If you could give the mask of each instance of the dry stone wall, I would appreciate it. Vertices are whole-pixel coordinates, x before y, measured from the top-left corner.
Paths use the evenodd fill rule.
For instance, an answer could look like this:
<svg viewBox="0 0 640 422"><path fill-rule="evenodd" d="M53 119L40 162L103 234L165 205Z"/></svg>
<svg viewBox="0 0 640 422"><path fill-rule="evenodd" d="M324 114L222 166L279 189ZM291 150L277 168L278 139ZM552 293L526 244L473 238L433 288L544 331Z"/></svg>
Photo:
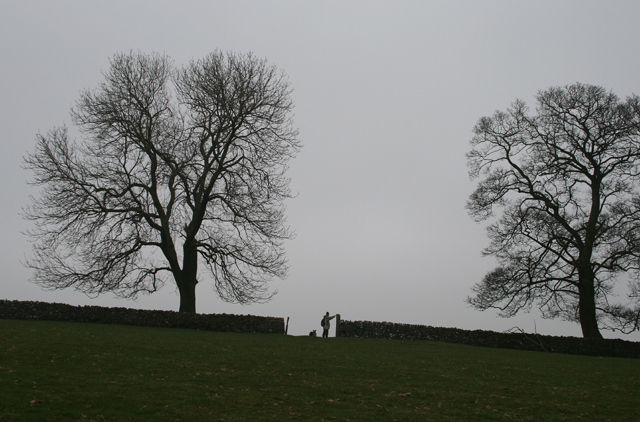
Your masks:
<svg viewBox="0 0 640 422"><path fill-rule="evenodd" d="M271 333L284 334L284 318L246 315L216 314L187 314L169 311L143 310L90 306L74 306L65 304L38 302L0 300L0 318L9 319L84 322L174 328L184 328L224 332L259 333Z"/></svg>
<svg viewBox="0 0 640 422"><path fill-rule="evenodd" d="M347 337L410 340L425 340L455 343L475 346L505 348L558 353L610 357L640 358L640 343L617 339L587 340L583 338L548 336L518 332L502 333L480 330L471 331L454 328L443 328L421 325L401 324L386 322L354 321L340 320L338 337Z"/></svg>

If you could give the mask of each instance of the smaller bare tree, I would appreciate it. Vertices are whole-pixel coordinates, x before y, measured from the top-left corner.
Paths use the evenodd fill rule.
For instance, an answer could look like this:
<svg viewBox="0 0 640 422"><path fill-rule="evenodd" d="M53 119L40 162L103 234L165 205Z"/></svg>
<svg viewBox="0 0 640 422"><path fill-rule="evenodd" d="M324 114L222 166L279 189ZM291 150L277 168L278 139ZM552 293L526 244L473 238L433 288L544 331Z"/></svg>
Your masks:
<svg viewBox="0 0 640 422"><path fill-rule="evenodd" d="M507 317L537 304L545 317L560 317L580 323L585 338L601 338L600 325L629 332L638 329L640 316L638 271L640 264L640 97L632 96L625 101L597 86L576 84L562 88L552 88L537 94L537 114L531 116L525 102L517 101L506 111L482 118L475 127L468 161L471 177L481 179L466 205L470 213L478 222L492 217L496 209L502 209L501 217L487 228L491 244L483 252L498 259L499 267L488 273L474 288L475 295L468 302L478 309L498 308ZM615 284L627 276L633 277L629 304L611 304Z"/></svg>
<svg viewBox="0 0 640 422"><path fill-rule="evenodd" d="M116 55L97 89L83 91L71 116L84 138L75 143L64 126L38 136L35 151L25 158L26 167L34 172L34 185L42 187L41 193L24 212L36 225L29 233L35 241L34 253L27 263L34 271L34 280L44 288L58 289L72 287L91 295L111 292L126 297L156 290L171 278L180 292L180 312L196 312L195 286L202 277L200 263L204 264L221 299L244 303L268 300L271 296L266 282L273 277L285 277L287 266L282 242L292 236L285 223L283 201L291 196L285 174L288 160L300 149L296 130L292 127L290 89L286 76L256 56L217 52L177 70L168 56L133 53Z"/></svg>

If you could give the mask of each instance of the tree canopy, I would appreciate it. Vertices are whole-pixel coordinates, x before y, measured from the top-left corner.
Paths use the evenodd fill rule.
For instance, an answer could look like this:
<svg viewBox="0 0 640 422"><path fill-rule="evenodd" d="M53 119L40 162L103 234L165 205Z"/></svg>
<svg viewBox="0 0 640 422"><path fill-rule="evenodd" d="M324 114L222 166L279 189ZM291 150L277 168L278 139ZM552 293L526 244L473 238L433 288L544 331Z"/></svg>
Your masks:
<svg viewBox="0 0 640 422"><path fill-rule="evenodd" d="M72 287L93 296L109 291L124 297L133 297L142 292L153 292L172 279L180 292L180 311L195 312L195 286L201 278L210 277L221 299L242 303L268 300L272 295L266 283L273 277L284 277L288 269L282 243L293 235L285 223L284 200L291 197L286 171L288 162L300 148L297 129L293 128L291 90L286 74L253 55L217 52L178 68L167 55L134 53L116 54L97 89L83 91L70 115L82 138L75 142L64 125L37 137L35 151L25 158L25 166L34 172L33 184L42 188L24 214L36 224L29 234L34 240L34 252L26 264L34 269L34 281L46 288L56 289Z"/></svg>
<svg viewBox="0 0 640 422"><path fill-rule="evenodd" d="M532 115L524 101L515 101L507 111L497 111L493 116L481 118L475 127L471 150L467 155L470 177L480 181L466 203L470 215L478 221L491 219L499 209L499 215L488 227L489 245L483 253L497 258L499 266L487 274L473 289L475 295L467 300L477 309L498 308L502 316L508 317L537 305L545 317L579 322L585 338L601 338L600 327L628 332L639 329L640 307L640 178L640 97L633 95L624 100L598 86L575 84L567 87L554 87L538 93L536 113ZM628 300L621 303L612 301L624 281L629 281Z"/></svg>

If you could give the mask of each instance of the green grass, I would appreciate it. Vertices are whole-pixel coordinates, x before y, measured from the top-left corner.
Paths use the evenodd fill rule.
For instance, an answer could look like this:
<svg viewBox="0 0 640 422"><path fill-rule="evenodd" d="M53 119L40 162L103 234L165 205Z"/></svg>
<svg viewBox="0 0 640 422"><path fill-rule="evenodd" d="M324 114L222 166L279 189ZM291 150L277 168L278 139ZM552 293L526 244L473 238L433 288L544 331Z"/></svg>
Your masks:
<svg viewBox="0 0 640 422"><path fill-rule="evenodd" d="M640 421L640 360L600 358L472 347L434 342L410 342L363 339L329 339L276 335L240 334L71 323L0 320L0 421L287 421L448 421Z"/></svg>

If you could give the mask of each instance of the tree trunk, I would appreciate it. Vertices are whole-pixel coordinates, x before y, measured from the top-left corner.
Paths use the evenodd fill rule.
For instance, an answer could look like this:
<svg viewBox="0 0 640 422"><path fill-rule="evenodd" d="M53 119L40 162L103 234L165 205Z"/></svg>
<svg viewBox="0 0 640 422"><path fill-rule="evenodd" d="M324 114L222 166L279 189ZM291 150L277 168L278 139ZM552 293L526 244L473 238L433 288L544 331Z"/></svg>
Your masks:
<svg viewBox="0 0 640 422"><path fill-rule="evenodd" d="M587 271L591 273L582 278L582 275L579 285L579 317L582 331L584 339L601 339L603 338L599 330L596 315L595 295L594 282L594 277L591 271Z"/></svg>
<svg viewBox="0 0 640 422"><path fill-rule="evenodd" d="M183 280L177 283L180 296L180 305L179 312L184 313L196 313L196 295L195 290L197 283L197 281L194 276L193 280L183 276Z"/></svg>
<svg viewBox="0 0 640 422"><path fill-rule="evenodd" d="M188 240L187 240L183 246L184 257L183 258L183 267L178 278L177 276L176 279L180 295L180 307L179 312L192 313L196 313L196 296L195 289L198 282L197 279L198 254L196 248L192 246L193 242Z"/></svg>
<svg viewBox="0 0 640 422"><path fill-rule="evenodd" d="M599 219L601 207L600 195L601 181L601 174L595 169L598 178L592 182L591 203L591 208L588 222L587 222L584 245L579 258L579 268L578 266L579 282L578 286L579 292L579 317L584 339L601 339L603 338L599 330L596 314L595 289L595 274L593 270L591 261L593 254L593 250L597 233L597 223Z"/></svg>

